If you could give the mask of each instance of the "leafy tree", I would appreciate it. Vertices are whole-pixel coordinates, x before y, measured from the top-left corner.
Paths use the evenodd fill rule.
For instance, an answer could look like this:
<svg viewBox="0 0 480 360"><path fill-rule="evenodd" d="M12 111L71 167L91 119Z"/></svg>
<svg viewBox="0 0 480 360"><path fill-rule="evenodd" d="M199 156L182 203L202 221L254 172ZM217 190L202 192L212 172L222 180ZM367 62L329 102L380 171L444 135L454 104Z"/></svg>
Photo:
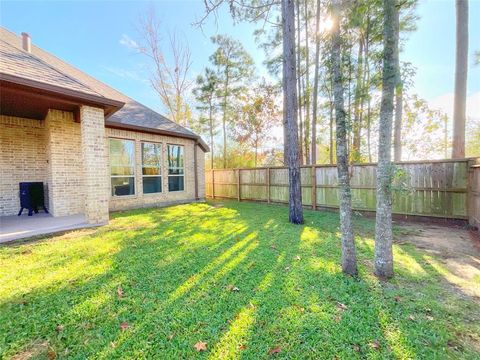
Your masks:
<svg viewBox="0 0 480 360"><path fill-rule="evenodd" d="M213 168L213 163L215 154L214 149L214 136L216 133L215 115L218 109L217 87L218 83L218 79L214 71L209 68L205 68L204 74L197 77L196 86L193 91L196 99L200 104L198 108L202 113L198 123L198 133L208 133L210 145L210 152L211 168Z"/></svg>
<svg viewBox="0 0 480 360"><path fill-rule="evenodd" d="M271 130L274 126L280 123L281 112L278 104L276 100L278 93L277 89L272 85L262 83L245 96L245 101L240 107L239 111L241 115L235 125L235 130L237 137L237 141L242 144L247 144L249 147L254 149L254 166L256 167L258 163L258 153L259 147L267 141L272 139Z"/></svg>
<svg viewBox="0 0 480 360"><path fill-rule="evenodd" d="M232 105L236 100L246 89L254 73L254 64L252 59L240 42L225 35L218 35L211 38L212 42L218 46L215 52L211 55L210 60L215 70L216 78L217 96L221 99L222 123L223 145L223 167L227 168L227 124L233 122L232 109Z"/></svg>

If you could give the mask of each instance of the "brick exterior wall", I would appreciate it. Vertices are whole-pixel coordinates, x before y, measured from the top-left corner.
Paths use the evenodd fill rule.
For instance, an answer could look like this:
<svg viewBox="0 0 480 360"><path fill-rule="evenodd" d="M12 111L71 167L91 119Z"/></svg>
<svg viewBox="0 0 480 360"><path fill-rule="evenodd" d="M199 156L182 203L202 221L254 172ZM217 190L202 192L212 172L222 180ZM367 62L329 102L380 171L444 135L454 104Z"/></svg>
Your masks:
<svg viewBox="0 0 480 360"><path fill-rule="evenodd" d="M19 209L19 192L18 183L22 181L42 181L46 186L47 209L55 216L85 214L87 221L91 223L104 223L108 221L108 211L124 210L132 208L158 206L175 203L195 201L194 156L194 148L195 144L193 140L104 127L103 110L85 106L80 109L81 123L74 122L73 113L50 109L44 121L0 116L0 216L15 215ZM109 158L109 137L134 140L136 161L135 170L135 196L111 197ZM162 192L155 194L143 194L141 141L162 143ZM168 192L167 149L166 144L184 145L185 177L185 191ZM204 151L197 146L198 197L201 201L205 198Z"/></svg>
<svg viewBox="0 0 480 360"><path fill-rule="evenodd" d="M45 134L45 122L37 120L19 118L0 115L0 216L15 215L18 213L20 204L19 199L19 182L26 181L38 181L46 184L47 180L47 154Z"/></svg>
<svg viewBox="0 0 480 360"><path fill-rule="evenodd" d="M48 162L47 174L49 194L49 211L55 216L63 216L84 213L85 206L84 179L83 162L81 154L81 132L80 123L75 123L71 112L55 110L50 109L45 119L45 124L47 147Z"/></svg>
<svg viewBox="0 0 480 360"><path fill-rule="evenodd" d="M104 114L102 109L85 106L81 106L80 111L81 139L81 144L83 163L84 189L83 190L85 203L84 204L84 212L87 222L94 224L98 224L107 223L109 219L109 211L108 207L110 186L109 181L108 162L104 121Z"/></svg>
<svg viewBox="0 0 480 360"><path fill-rule="evenodd" d="M167 204L195 201L194 170L194 148L195 142L189 139L179 138L117 129L107 128L106 133L108 138L117 138L135 141L135 156L136 160L135 171L135 195L130 196L110 197L110 211L124 210L132 208L159 206ZM162 143L162 192L153 194L143 194L142 167L141 141L150 142ZM185 187L185 191L173 192L169 192L168 189L167 149L166 144L184 145L185 178L184 181ZM199 188L199 198L203 200L205 198L204 161L204 152L198 147L197 151Z"/></svg>

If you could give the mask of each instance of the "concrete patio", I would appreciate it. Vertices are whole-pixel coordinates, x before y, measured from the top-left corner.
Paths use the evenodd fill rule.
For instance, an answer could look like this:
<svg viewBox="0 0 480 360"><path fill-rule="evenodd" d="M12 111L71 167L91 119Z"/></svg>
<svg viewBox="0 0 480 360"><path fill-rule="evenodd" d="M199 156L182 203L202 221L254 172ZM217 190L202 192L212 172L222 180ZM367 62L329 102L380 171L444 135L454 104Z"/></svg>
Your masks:
<svg viewBox="0 0 480 360"><path fill-rule="evenodd" d="M0 217L0 243L3 243L26 238L36 236L60 232L82 228L95 226L86 222L84 215L81 214L68 216L54 217L49 214L39 213L29 217L26 211L22 216L10 216Z"/></svg>

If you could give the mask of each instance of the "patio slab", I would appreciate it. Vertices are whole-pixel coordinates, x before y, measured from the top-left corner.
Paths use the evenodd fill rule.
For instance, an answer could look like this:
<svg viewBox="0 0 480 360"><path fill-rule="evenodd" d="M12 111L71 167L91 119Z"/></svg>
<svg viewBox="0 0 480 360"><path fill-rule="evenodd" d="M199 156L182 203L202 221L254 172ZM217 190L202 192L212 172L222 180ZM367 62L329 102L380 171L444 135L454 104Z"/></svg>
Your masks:
<svg viewBox="0 0 480 360"><path fill-rule="evenodd" d="M0 217L0 243L3 243L20 239L36 236L71 230L88 227L97 226L86 222L84 215L80 214L76 215L58 217L54 217L49 214L42 213L36 214L30 217L26 213L20 216L10 216Z"/></svg>

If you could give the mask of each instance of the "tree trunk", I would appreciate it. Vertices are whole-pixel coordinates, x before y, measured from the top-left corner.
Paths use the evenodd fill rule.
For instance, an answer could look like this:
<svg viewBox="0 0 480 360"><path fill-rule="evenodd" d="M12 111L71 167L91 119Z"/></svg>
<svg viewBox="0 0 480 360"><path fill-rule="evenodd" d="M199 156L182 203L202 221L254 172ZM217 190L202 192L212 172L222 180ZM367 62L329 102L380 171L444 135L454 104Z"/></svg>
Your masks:
<svg viewBox="0 0 480 360"><path fill-rule="evenodd" d="M344 94L342 74L341 45L340 31L341 7L339 0L334 0L332 6L332 10L334 18L334 25L332 29L332 46L331 59L333 72L335 112L336 120L336 133L337 141L336 145L337 163L337 169L339 182L340 204L340 220L342 251L342 269L345 274L352 275L356 275L357 271L356 256L354 238L351 220L352 213L351 206L351 197L348 164L349 159L346 132L347 132L346 117L344 106Z"/></svg>
<svg viewBox="0 0 480 360"><path fill-rule="evenodd" d="M284 99L286 100L284 116L287 127L287 141L288 145L287 162L289 177L289 222L296 224L303 224L303 215L300 176L298 135L297 126L297 106L296 81L295 44L295 7L294 0L282 0L282 21L283 43L283 83Z"/></svg>
<svg viewBox="0 0 480 360"><path fill-rule="evenodd" d="M309 19L308 11L307 0L304 1L305 21L305 66L306 70L305 75L305 83L306 83L304 95L305 99L305 127L304 125L305 164L310 164L310 143L309 145L310 137L310 132L309 134L310 126L310 86L309 69L310 65L309 60L309 44L308 17Z"/></svg>
<svg viewBox="0 0 480 360"><path fill-rule="evenodd" d="M359 38L359 45L357 59L356 80L355 78L356 84L354 96L354 110L353 133L353 144L351 152L353 162L360 162L360 148L361 112L361 105L360 105L362 97L362 84L363 62L364 42L361 35Z"/></svg>
<svg viewBox="0 0 480 360"><path fill-rule="evenodd" d="M212 106L212 102L210 99L209 110L209 123L210 143L210 149L211 165L211 169L213 169L214 165L214 150L213 123L213 117L212 110L213 104Z"/></svg>
<svg viewBox="0 0 480 360"><path fill-rule="evenodd" d="M395 50L398 45L398 39L396 36L396 0L384 0L384 43L383 58L382 81L382 94L379 125L379 144L378 151L377 184L376 222L375 237L375 274L381 278L389 278L393 276L392 231L392 218L391 214L392 200L391 190L392 180L391 146L392 138L392 122L394 103L393 105L394 92L397 78L396 71L396 67Z"/></svg>
<svg viewBox="0 0 480 360"><path fill-rule="evenodd" d="M319 73L320 45L320 19L321 7L320 0L317 0L316 17L316 21L315 46L316 44L315 53L315 62L314 79L313 98L312 121L311 153L311 162L314 166L317 162L317 157L316 159L317 151L316 142L317 138L316 131L317 122L318 102Z"/></svg>
<svg viewBox="0 0 480 360"><path fill-rule="evenodd" d="M227 166L227 137L226 132L227 104L229 79L228 74L228 68L226 68L226 80L224 88L224 92L223 111L222 123L223 133L223 168L225 169Z"/></svg>
<svg viewBox="0 0 480 360"><path fill-rule="evenodd" d="M299 0L296 0L296 4L297 34L297 47L296 52L297 60L296 73L297 71L298 94L297 98L298 106L297 110L298 112L299 134L299 154L300 164L303 164L303 121L302 106L303 108L302 99L302 85L301 62L301 50L300 52L301 44L300 17L300 4Z"/></svg>
<svg viewBox="0 0 480 360"><path fill-rule="evenodd" d="M402 151L401 136L402 124L403 102L403 85L401 77L400 61L399 56L399 46L397 46L395 50L396 68L397 82L395 90L395 111L394 134L394 161L396 162L401 161L402 157ZM400 26L399 17L400 12L397 8L396 15L396 35L397 41L399 41Z"/></svg>
<svg viewBox="0 0 480 360"><path fill-rule="evenodd" d="M455 81L454 109L453 118L453 135L452 158L465 158L465 135L466 113L466 96L467 82L468 60L468 0L456 0L456 50Z"/></svg>

